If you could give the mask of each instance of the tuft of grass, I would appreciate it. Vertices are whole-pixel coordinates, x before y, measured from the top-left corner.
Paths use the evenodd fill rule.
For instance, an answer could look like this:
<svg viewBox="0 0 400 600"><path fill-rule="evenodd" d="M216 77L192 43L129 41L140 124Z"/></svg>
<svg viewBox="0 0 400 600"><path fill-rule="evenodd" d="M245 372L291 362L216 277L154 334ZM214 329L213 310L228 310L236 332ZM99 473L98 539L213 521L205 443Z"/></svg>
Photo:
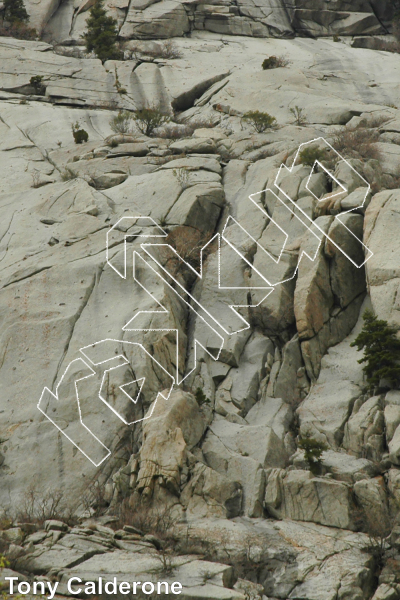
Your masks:
<svg viewBox="0 0 400 600"><path fill-rule="evenodd" d="M294 123L298 126L302 126L306 125L308 121L307 119L307 115L303 108L299 108L301 107L297 106L290 108L290 112L293 114L294 118Z"/></svg>
<svg viewBox="0 0 400 600"><path fill-rule="evenodd" d="M61 173L61 178L63 182L69 181L78 178L78 174L74 170L69 167L66 167Z"/></svg>

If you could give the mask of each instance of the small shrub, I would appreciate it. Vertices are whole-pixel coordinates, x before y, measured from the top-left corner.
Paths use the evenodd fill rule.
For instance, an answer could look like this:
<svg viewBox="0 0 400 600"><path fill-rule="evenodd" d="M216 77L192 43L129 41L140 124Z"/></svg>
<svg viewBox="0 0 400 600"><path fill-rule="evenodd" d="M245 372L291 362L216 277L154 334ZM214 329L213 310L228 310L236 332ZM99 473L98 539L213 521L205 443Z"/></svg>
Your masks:
<svg viewBox="0 0 400 600"><path fill-rule="evenodd" d="M243 115L242 119L248 122L254 129L257 133L261 133L268 129L273 127L276 122L276 118L271 116L267 113L256 110L257 111L249 111Z"/></svg>
<svg viewBox="0 0 400 600"><path fill-rule="evenodd" d="M290 112L293 114L294 118L294 122L297 126L301 126L305 125L308 121L307 120L307 115L303 109L296 105L295 107L290 108Z"/></svg>
<svg viewBox="0 0 400 600"><path fill-rule="evenodd" d="M263 60L262 66L263 70L276 69L274 68L284 67L288 66L291 62L284 57L282 56L271 56Z"/></svg>
<svg viewBox="0 0 400 600"><path fill-rule="evenodd" d="M173 40L169 39L164 42L158 47L156 49L152 50L143 51L142 53L149 56L153 58L174 59L178 59L182 57L182 54L177 47Z"/></svg>
<svg viewBox="0 0 400 600"><path fill-rule="evenodd" d="M211 235L204 234L198 230L188 226L179 226L169 233L165 241L175 249L178 257L173 253L169 252L166 258L167 269L174 275L182 274L186 277L190 277L194 275L185 263L188 263L193 269L198 270L200 266L200 262L201 252L203 248L211 239ZM213 250L210 243L205 249L203 253L203 262Z"/></svg>
<svg viewBox="0 0 400 600"><path fill-rule="evenodd" d="M322 453L328 449L326 444L317 440L309 435L304 435L306 436L300 438L298 445L300 448L304 450L304 457L309 466L311 471L315 473L319 472L321 461Z"/></svg>
<svg viewBox="0 0 400 600"><path fill-rule="evenodd" d="M137 110L134 112L132 117L135 121L137 127L140 132L145 135L149 137L154 133L155 130L171 120L169 116L158 109L159 108L150 107Z"/></svg>
<svg viewBox="0 0 400 600"><path fill-rule="evenodd" d="M78 176L77 172L73 171L70 167L66 167L61 173L61 178L63 182L69 181L74 179L78 178Z"/></svg>
<svg viewBox="0 0 400 600"><path fill-rule="evenodd" d="M334 35L333 37L333 41L336 42L341 42L341 38L337 35Z"/></svg>
<svg viewBox="0 0 400 600"><path fill-rule="evenodd" d="M299 159L300 163L306 166L314 166L315 162L324 160L326 154L325 150L317 147L306 147L301 151L299 155Z"/></svg>
<svg viewBox="0 0 400 600"><path fill-rule="evenodd" d="M379 139L379 133L371 129L364 127L358 127L348 128L344 127L341 131L334 136L333 141L333 145L337 151L346 158L367 159L379 159L379 152L375 144Z"/></svg>
<svg viewBox="0 0 400 600"><path fill-rule="evenodd" d="M173 536L173 530L177 522L170 508L164 507L156 509L146 504L139 502L133 507L129 498L126 498L112 508L111 513L117 518L113 525L116 529L121 529L125 524L133 527L140 533L154 535L160 539L167 540Z"/></svg>
<svg viewBox="0 0 400 600"><path fill-rule="evenodd" d="M158 560L159 564L153 571L153 573L157 573L165 576L172 575L175 569L172 551L172 549L164 546L158 550L154 557Z"/></svg>
<svg viewBox="0 0 400 600"><path fill-rule="evenodd" d="M207 397L206 397L201 388L198 387L196 390L195 395L196 400L199 405L200 406L206 403L210 403L210 399Z"/></svg>
<svg viewBox="0 0 400 600"><path fill-rule="evenodd" d="M118 144L117 140L113 139L113 141L112 139L109 145L111 148L115 148L119 146L119 142Z"/></svg>
<svg viewBox="0 0 400 600"><path fill-rule="evenodd" d="M379 384L382 379L387 380L390 384L395 386L399 384L400 378L400 341L396 336L397 329L391 326L384 320L378 320L376 316L370 310L366 310L363 316L364 323L362 331L351 344L352 347L357 347L358 351L364 350L364 356L358 361L360 364L366 363L363 369L368 383L371 389Z"/></svg>
<svg viewBox="0 0 400 600"><path fill-rule="evenodd" d="M90 10L89 17L86 22L87 28L87 32L83 35L86 45L87 52L94 52L103 63L107 60L122 60L123 54L117 49L116 45L118 37L118 30L117 21L113 18L108 16L103 5L104 0L95 0L95 3Z"/></svg>
<svg viewBox="0 0 400 600"><path fill-rule="evenodd" d="M29 27L25 22L15 21L6 27L4 25L0 25L0 37L12 37L16 39L27 40L36 40L38 36L37 31L33 28Z"/></svg>
<svg viewBox="0 0 400 600"><path fill-rule="evenodd" d="M46 91L46 87L43 83L43 76L34 76L30 78L30 85L33 87L35 94L40 95L44 95Z"/></svg>
<svg viewBox="0 0 400 600"><path fill-rule="evenodd" d="M204 584L208 583L207 582L215 577L215 572L212 571L208 569L205 569L201 571L201 575L203 583Z"/></svg>
<svg viewBox="0 0 400 600"><path fill-rule="evenodd" d="M42 527L45 521L53 519L62 521L71 525L76 524L77 521L73 514L74 512L73 508L65 505L62 492L58 490L48 490L43 494L38 491L35 487L31 487L25 494L20 505L15 508L15 521L23 523L31 523Z"/></svg>
<svg viewBox="0 0 400 600"><path fill-rule="evenodd" d="M114 116L109 123L111 128L115 133L126 134L132 134L132 121L133 115L128 111L119 111L118 115Z"/></svg>
<svg viewBox="0 0 400 600"><path fill-rule="evenodd" d="M386 562L390 560L390 536L396 524L396 519L383 511L366 511L365 509L360 511L359 519L362 531L368 535L368 545L363 549L374 557L378 571L382 569Z"/></svg>
<svg viewBox="0 0 400 600"><path fill-rule="evenodd" d="M87 132L82 128L81 129L78 122L73 125L72 126L72 131L75 143L77 144L81 144L88 141L89 140L89 136Z"/></svg>
<svg viewBox="0 0 400 600"><path fill-rule="evenodd" d="M118 93L122 95L125 94L127 94L127 92L126 88L123 87L120 82L116 66L115 69L115 86L117 90Z"/></svg>
<svg viewBox="0 0 400 600"><path fill-rule="evenodd" d="M36 169L34 169L31 174L32 178L32 186L33 188L37 188L41 187L41 172Z"/></svg>

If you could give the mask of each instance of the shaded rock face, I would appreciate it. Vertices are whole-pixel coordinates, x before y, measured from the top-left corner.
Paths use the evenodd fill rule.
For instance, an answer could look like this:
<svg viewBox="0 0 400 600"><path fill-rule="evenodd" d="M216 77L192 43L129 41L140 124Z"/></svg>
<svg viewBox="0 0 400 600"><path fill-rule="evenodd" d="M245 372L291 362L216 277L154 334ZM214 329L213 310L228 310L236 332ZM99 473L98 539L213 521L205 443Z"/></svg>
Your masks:
<svg viewBox="0 0 400 600"><path fill-rule="evenodd" d="M257 2L250 0L240 0L236 3L228 0L197 3L189 1L165 0L158 2L151 0L136 0L130 3L126 0L121 0L117 3L109 1L105 3L110 15L117 19L121 37L127 40L178 37L194 31L208 31L220 34L259 37L290 37L294 35L313 37L340 35L345 36L387 34L386 27L393 15L393 8L390 2L384 0L375 4L366 0L351 2L344 1L330 2L324 0L296 0L292 3L285 0L264 0ZM81 43L81 36L84 30L87 13L91 6L90 2L77 3L71 0L61 3L47 0L39 12L33 4L30 12L34 17L32 21L39 31L45 29L46 39L65 43L71 41Z"/></svg>

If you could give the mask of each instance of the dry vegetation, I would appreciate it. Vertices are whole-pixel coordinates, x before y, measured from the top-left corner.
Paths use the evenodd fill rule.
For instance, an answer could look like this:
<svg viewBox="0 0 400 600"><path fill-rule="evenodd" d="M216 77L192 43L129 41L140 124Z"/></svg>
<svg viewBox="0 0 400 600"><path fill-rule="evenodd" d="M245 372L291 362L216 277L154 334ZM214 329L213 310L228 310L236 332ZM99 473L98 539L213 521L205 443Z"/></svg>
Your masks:
<svg viewBox="0 0 400 600"><path fill-rule="evenodd" d="M358 127L349 128L345 127L340 132L336 134L333 140L333 146L344 158L354 158L364 160L375 159L379 159L379 152L375 144L379 141L379 134L377 130L372 128Z"/></svg>
<svg viewBox="0 0 400 600"><path fill-rule="evenodd" d="M178 59L182 57L182 54L173 40L169 39L164 42L156 46L152 49L141 49L140 46L137 46L132 49L133 56L142 55L147 56L153 59Z"/></svg>
<svg viewBox="0 0 400 600"><path fill-rule="evenodd" d="M176 251L180 258L170 251L167 250L165 258L165 265L169 272L175 276L181 275L186 278L193 278L193 274L185 262L197 271L200 269L201 259L201 252L204 247L211 239L212 235L203 233L196 229L186 226L179 226L169 233L166 239L166 244L170 244ZM215 250L215 243L207 245L203 252L203 262L211 252Z"/></svg>

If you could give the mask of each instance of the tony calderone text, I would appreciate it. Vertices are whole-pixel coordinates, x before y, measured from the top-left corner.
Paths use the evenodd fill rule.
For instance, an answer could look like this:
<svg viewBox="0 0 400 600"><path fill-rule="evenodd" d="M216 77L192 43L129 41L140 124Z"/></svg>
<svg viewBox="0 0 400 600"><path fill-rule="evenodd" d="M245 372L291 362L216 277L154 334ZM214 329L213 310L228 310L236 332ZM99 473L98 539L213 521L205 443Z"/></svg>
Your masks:
<svg viewBox="0 0 400 600"><path fill-rule="evenodd" d="M72 577L67 581L68 593L76 595L80 594L97 595L106 594L113 595L118 593L123 595L139 593L139 589L143 593L148 595L153 594L170 594L179 595L182 591L182 584L178 582L169 583L167 582L142 582L138 581L130 582L122 581L118 582L115 576L111 580L103 581L103 577L99 577L97 581L88 581L84 582L78 577ZM24 595L28 594L41 595L46 595L49 600L53 600L60 582L41 581L31 583L24 581L19 581L19 577L5 577L5 581L9 581L9 594L19 594Z"/></svg>

